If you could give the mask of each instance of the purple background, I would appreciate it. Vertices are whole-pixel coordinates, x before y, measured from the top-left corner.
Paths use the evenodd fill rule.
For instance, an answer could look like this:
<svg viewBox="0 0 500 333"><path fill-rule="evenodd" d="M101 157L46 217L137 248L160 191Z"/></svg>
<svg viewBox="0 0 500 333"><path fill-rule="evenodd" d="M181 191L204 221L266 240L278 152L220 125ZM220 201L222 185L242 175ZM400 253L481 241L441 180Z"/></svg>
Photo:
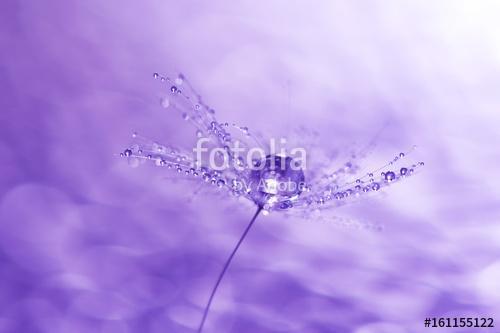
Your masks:
<svg viewBox="0 0 500 333"><path fill-rule="evenodd" d="M193 130L177 116L158 106L163 88L152 79L152 72L184 72L218 113L218 118L255 128L270 136L287 135L299 124L320 133L319 147L328 152L353 142L366 143L383 127L369 165L374 167L415 143L420 146L415 155L427 165L417 176L355 206L329 211L330 215L384 225L383 233L338 227L333 223L287 218L278 213L259 218L224 281L207 320L206 332L343 332L366 333L423 332L425 316L494 317L500 327L500 183L499 179L500 67L499 2L491 1L402 2L398 1L175 1L133 1L1 0L0 11L0 332L152 332L194 332L217 272L254 211L251 205L202 193L194 196L194 183L165 180L166 171L147 167L133 169L116 156L126 145L133 130L190 148ZM438 329L442 333L480 330Z"/></svg>

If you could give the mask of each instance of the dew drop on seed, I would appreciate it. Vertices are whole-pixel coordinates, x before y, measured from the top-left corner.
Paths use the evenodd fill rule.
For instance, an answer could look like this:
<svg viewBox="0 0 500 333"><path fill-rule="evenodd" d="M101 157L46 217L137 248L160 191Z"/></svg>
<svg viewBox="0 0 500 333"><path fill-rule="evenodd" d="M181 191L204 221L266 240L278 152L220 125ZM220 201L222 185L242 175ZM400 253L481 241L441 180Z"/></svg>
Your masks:
<svg viewBox="0 0 500 333"><path fill-rule="evenodd" d="M385 180L388 181L392 181L394 180L396 176L394 172L390 171L389 170L386 174L385 172Z"/></svg>

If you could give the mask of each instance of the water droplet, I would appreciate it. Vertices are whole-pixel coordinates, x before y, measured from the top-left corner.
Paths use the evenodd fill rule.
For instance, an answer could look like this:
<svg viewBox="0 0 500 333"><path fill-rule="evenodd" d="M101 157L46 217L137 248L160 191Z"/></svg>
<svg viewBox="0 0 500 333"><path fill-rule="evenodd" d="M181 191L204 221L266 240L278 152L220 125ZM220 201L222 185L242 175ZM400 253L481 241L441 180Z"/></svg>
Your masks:
<svg viewBox="0 0 500 333"><path fill-rule="evenodd" d="M378 183L374 183L372 186L372 188L374 191L378 191L380 189L380 185Z"/></svg>
<svg viewBox="0 0 500 333"><path fill-rule="evenodd" d="M420 166L424 166L424 162L419 162L418 165Z"/></svg>
<svg viewBox="0 0 500 333"><path fill-rule="evenodd" d="M404 176L405 175L407 174L408 170L408 169L404 167L400 169L400 174Z"/></svg>
<svg viewBox="0 0 500 333"><path fill-rule="evenodd" d="M369 173L368 175L369 177L373 177L373 173Z"/></svg>
<svg viewBox="0 0 500 333"><path fill-rule="evenodd" d="M400 158L403 158L405 155L402 151L399 155Z"/></svg>
<svg viewBox="0 0 500 333"><path fill-rule="evenodd" d="M356 179L356 183L359 184L361 183L361 180L360 179Z"/></svg>
<svg viewBox="0 0 500 333"><path fill-rule="evenodd" d="M179 89L175 86L171 86L170 90L172 93L176 93L178 90Z"/></svg>
<svg viewBox="0 0 500 333"><path fill-rule="evenodd" d="M195 105L195 110L199 110L200 109L200 105L198 104Z"/></svg>
<svg viewBox="0 0 500 333"><path fill-rule="evenodd" d="M132 155L132 150L128 149L127 148L124 152L124 155L128 157Z"/></svg>
<svg viewBox="0 0 500 333"><path fill-rule="evenodd" d="M153 75L154 80L155 79L158 79L159 77L159 75L156 71Z"/></svg>
<svg viewBox="0 0 500 333"><path fill-rule="evenodd" d="M393 181L396 177L395 173L391 171L388 171L385 175L385 180L391 182L389 181Z"/></svg>
<svg viewBox="0 0 500 333"><path fill-rule="evenodd" d="M220 178L217 182L217 186L219 187L223 187L225 184L225 180L221 179Z"/></svg>
<svg viewBox="0 0 500 333"><path fill-rule="evenodd" d="M288 200L288 201L281 202L279 205L279 208L282 209L287 209L292 207L293 206L292 202Z"/></svg>

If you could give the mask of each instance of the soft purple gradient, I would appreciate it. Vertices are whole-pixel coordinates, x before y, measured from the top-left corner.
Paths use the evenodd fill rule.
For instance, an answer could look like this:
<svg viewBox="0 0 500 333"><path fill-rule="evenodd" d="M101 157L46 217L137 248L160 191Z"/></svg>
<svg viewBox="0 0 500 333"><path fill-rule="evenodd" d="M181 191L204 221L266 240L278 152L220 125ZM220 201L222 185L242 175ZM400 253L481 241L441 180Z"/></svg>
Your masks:
<svg viewBox="0 0 500 333"><path fill-rule="evenodd" d="M427 163L421 174L368 201L330 213L384 225L384 232L370 232L310 221L286 219L280 214L260 217L241 249L221 286L208 318L206 332L268 333L287 332L313 333L334 332L373 333L424 332L423 319L429 316L493 316L500 327L500 183L499 179L500 67L499 2L491 1L402 2L398 1L241 1L131 1L3 0L0 5L0 124L0 332L81 332L140 333L194 332L211 287L223 263L255 209L247 202L224 201L203 192L192 198L193 184L162 179L165 171L147 167L132 169L116 156L126 144L134 129L162 141L191 145L192 129L179 118L158 107L159 85L151 78L154 71L184 72L223 119L261 130L269 136L286 135L299 124L318 131L324 151L333 151L353 142L368 142L382 127L375 155L367 162L374 167L412 144L419 144L418 157ZM438 329L442 332L475 332L479 329Z"/></svg>

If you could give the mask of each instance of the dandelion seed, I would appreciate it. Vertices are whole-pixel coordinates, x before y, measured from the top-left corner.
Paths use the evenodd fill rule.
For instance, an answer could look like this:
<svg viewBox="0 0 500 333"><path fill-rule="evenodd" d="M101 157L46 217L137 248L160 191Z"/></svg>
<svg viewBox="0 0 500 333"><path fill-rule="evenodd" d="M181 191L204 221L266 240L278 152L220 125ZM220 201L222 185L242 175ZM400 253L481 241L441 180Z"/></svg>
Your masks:
<svg viewBox="0 0 500 333"><path fill-rule="evenodd" d="M416 146L407 152L402 152L386 164L367 173L360 173L359 160L366 154L362 151L350 153L348 159L340 167L322 175L306 170L305 149L303 153L304 159L284 153L274 151L271 146L264 145L261 137L255 134L246 126L217 122L214 109L204 103L200 95L193 89L189 80L181 74L174 79L154 73L153 77L166 85L166 94L161 100L161 106L175 111L186 121L195 127L195 133L198 140L195 157L188 151L175 147L162 145L134 132L134 144L122 152L120 156L127 158L132 166L137 166L139 161L153 161L156 166L172 168L185 177L192 177L232 196L245 198L253 202L257 208L255 213L224 265L223 269L216 281L204 310L198 332L202 332L211 304L218 288L234 256L257 218L259 214L267 215L274 211L296 212L305 217L311 216L321 210L341 206L392 185L411 175L425 163L420 162L409 167L404 166L400 168L398 174L388 168L406 159ZM259 157L248 154L246 159L236 153L236 148L249 152L261 149ZM208 163L203 163L202 152L208 152L208 145L212 146ZM374 177L378 172L381 177Z"/></svg>

